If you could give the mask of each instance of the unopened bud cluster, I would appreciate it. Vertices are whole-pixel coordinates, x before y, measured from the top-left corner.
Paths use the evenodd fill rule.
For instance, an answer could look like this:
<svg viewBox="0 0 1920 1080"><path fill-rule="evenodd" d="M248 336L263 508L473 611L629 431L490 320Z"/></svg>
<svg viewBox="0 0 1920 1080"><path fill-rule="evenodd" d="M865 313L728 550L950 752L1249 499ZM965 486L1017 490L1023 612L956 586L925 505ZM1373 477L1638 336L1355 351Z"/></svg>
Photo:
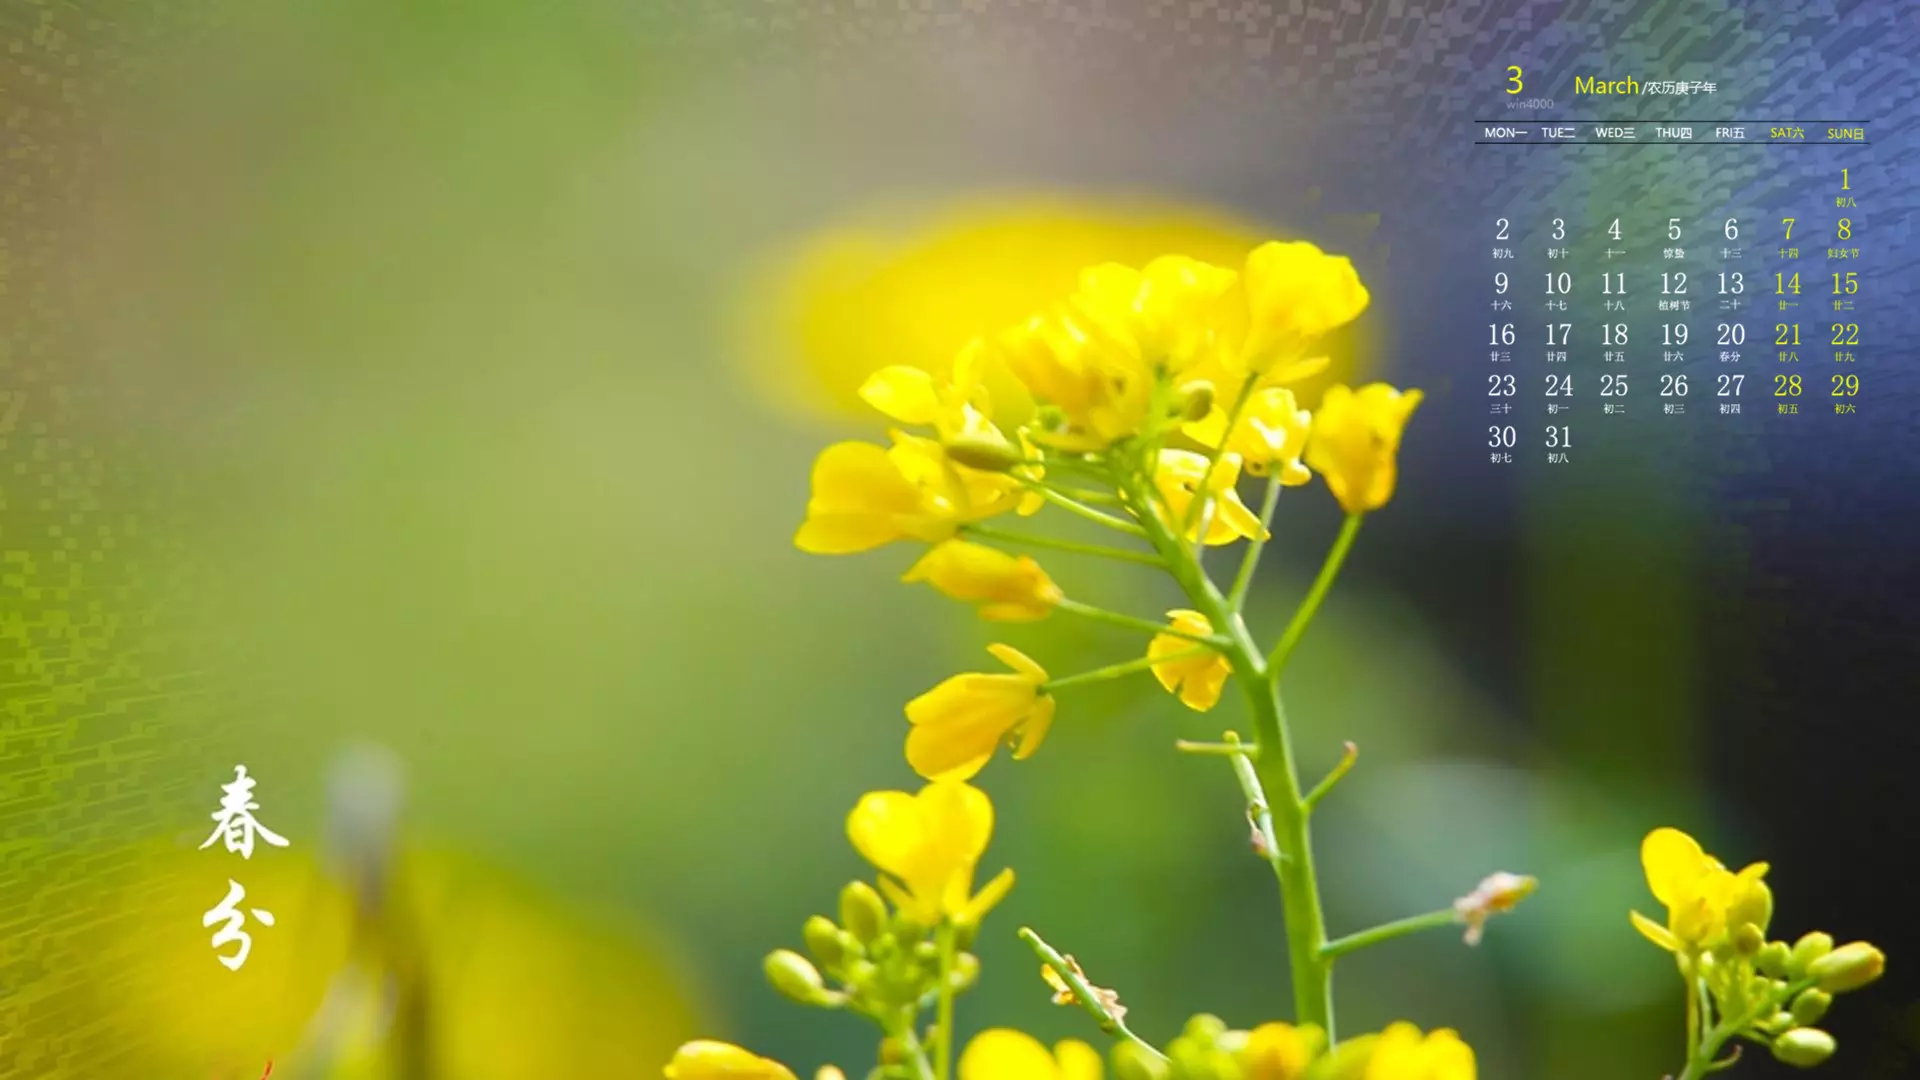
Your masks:
<svg viewBox="0 0 1920 1080"><path fill-rule="evenodd" d="M848 1008L867 1016L880 1016L920 1002L939 991L940 952L931 928L917 924L900 912L891 912L881 894L864 882L853 881L841 892L838 922L824 915L811 916L801 929L806 955L787 949L774 950L764 961L769 982L779 993L800 1004L831 1009ZM978 958L964 950L970 935L964 926L954 930L961 940L947 975L956 994L977 983L980 969Z"/></svg>
<svg viewBox="0 0 1920 1080"><path fill-rule="evenodd" d="M1701 956L1700 969L1723 1016L1755 1016L1747 1035L1768 1045L1775 1059L1801 1068L1822 1065L1838 1048L1832 1035L1816 1026L1826 1015L1836 995L1866 986L1884 973L1885 957L1880 950L1863 940L1836 947L1831 934L1813 931L1792 942L1766 940L1767 922L1771 914L1771 895L1759 884L1748 903L1731 907L1726 941Z"/></svg>

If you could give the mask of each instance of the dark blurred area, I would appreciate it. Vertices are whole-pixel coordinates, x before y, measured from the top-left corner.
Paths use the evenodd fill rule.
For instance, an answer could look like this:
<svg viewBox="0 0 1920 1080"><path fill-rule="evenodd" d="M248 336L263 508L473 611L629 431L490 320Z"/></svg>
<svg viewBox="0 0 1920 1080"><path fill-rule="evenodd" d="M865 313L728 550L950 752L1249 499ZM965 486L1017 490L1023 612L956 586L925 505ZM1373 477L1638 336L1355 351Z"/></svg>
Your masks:
<svg viewBox="0 0 1920 1080"><path fill-rule="evenodd" d="M1458 272L1460 222L1511 195L1433 134L1475 107L1463 84L1518 39L1573 62L1586 38L1689 41L1677 4L1587 15L1524 2L1422 12L1419 5L1097 4L114 3L83 8L27 1L0 15L0 102L8 154L0 213L0 613L0 1077L245 1076L285 1048L274 1076L414 1076L422 1053L448 1078L654 1072L677 1040L712 1034L793 1063L865 1069L873 1039L849 1019L801 1012L763 984L759 962L865 869L845 841L844 817L864 790L911 786L900 704L1006 639L1061 672L1113 662L1142 647L1128 633L1061 622L997 629L899 576L907 552L825 561L792 550L813 453L832 439L881 435L849 392L878 363L929 362L1062 292L1082 264L1179 252L1231 262L1265 237L1303 237L1352 256L1375 299L1325 378L1423 387L1394 504L1374 517L1289 677L1289 706L1309 773L1357 741L1361 762L1315 822L1335 933L1447 904L1495 869L1537 874L1541 891L1471 949L1444 932L1354 956L1339 971L1342 1027L1457 1026L1489 1077L1652 1078L1679 1067L1684 1012L1671 961L1632 932L1628 908L1654 913L1636 852L1651 827L1679 825L1732 865L1770 861L1777 934L1871 939L1892 957L1887 979L1834 1009L1835 1077L1911 1076L1920 1041L1911 865L1917 448L1904 421L1648 449L1568 475L1490 471L1479 451L1479 286ZM1000 822L982 871L1014 866L1020 882L978 948L987 972L961 1023L1090 1038L1084 1015L1052 1007L1013 928L1031 924L1122 993L1143 1036L1164 1040L1200 1010L1247 1027L1288 1011L1278 905L1225 766L1171 748L1246 723L1234 708L1188 713L1144 680L1076 694L1038 756L984 774ZM1271 641L1338 530L1337 507L1319 486L1288 492L1249 619ZM193 847L236 761L260 779L261 816L293 842L244 862ZM283 913L238 978L213 963L199 919L230 876ZM1048 561L1065 589L1150 618L1177 603L1165 584L1110 567ZM1771 28L1742 12L1694 13L1703 34L1752 43ZM1787 1075L1755 1052L1731 1076ZM1889 70L1898 37L1863 52Z"/></svg>

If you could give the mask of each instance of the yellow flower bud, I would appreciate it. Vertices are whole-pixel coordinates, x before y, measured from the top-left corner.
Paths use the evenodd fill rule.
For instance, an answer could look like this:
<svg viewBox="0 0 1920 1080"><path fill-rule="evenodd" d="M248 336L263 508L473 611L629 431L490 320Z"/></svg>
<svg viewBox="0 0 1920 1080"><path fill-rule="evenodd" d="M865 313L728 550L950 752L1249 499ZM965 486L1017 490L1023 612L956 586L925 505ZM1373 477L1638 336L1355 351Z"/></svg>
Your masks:
<svg viewBox="0 0 1920 1080"><path fill-rule="evenodd" d="M978 605L979 616L990 621L1032 621L1045 618L1065 595L1031 556L1016 557L987 546L955 538L936 545L907 571L901 580L908 583L926 582L948 597Z"/></svg>
<svg viewBox="0 0 1920 1080"><path fill-rule="evenodd" d="M834 1066L828 1065L820 1068L815 1075L815 1080L846 1080L845 1072Z"/></svg>
<svg viewBox="0 0 1920 1080"><path fill-rule="evenodd" d="M1383 507L1393 495L1397 477L1397 453L1405 425L1423 398L1420 390L1401 391L1385 383L1372 383L1357 390L1341 385L1328 388L1314 417L1304 459L1311 468L1325 478L1327 485L1347 513L1364 513Z"/></svg>
<svg viewBox="0 0 1920 1080"><path fill-rule="evenodd" d="M682 1045L664 1070L665 1080L796 1080L794 1074L783 1065L770 1059L760 1057L738 1046L713 1040L698 1040Z"/></svg>
<svg viewBox="0 0 1920 1080"><path fill-rule="evenodd" d="M1732 939L1736 951L1745 956L1755 956L1765 944L1764 935L1758 927L1751 923L1742 923L1736 926Z"/></svg>
<svg viewBox="0 0 1920 1080"><path fill-rule="evenodd" d="M1797 996L1791 1006L1791 1014L1795 1022L1802 1025L1813 1025L1824 1017L1832 1001L1831 994L1818 988L1810 988Z"/></svg>
<svg viewBox="0 0 1920 1080"><path fill-rule="evenodd" d="M1885 957L1881 950L1864 941L1856 941L1840 947L1809 962L1806 967L1806 975L1818 981L1819 988L1829 993L1841 993L1860 988L1878 979L1885 971Z"/></svg>
<svg viewBox="0 0 1920 1080"><path fill-rule="evenodd" d="M798 1003L822 1007L835 1007L841 1003L842 997L826 989L820 973L808 960L791 950L781 949L768 954L764 963L765 974L774 988L783 995Z"/></svg>
<svg viewBox="0 0 1920 1080"><path fill-rule="evenodd" d="M1004 473L1025 461L1023 452L1004 438L997 438L990 434L971 433L954 436L943 444L948 457L962 465L987 472Z"/></svg>
<svg viewBox="0 0 1920 1080"><path fill-rule="evenodd" d="M1833 937L1825 932L1813 931L1802 936L1794 945L1790 954L1787 966L1787 977L1796 980L1805 976L1809 964L1833 950Z"/></svg>
<svg viewBox="0 0 1920 1080"><path fill-rule="evenodd" d="M1819 1065L1831 1057L1837 1048L1836 1042L1830 1034L1819 1029L1801 1027L1787 1031L1772 1041L1771 1048L1774 1057L1788 1064L1798 1067L1811 1067Z"/></svg>

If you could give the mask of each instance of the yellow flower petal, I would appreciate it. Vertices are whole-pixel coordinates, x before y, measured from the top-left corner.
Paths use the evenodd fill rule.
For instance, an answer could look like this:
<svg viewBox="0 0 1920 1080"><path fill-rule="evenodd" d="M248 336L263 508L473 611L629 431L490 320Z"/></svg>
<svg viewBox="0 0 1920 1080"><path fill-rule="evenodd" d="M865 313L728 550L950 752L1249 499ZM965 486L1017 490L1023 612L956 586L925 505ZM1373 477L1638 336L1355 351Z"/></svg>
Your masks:
<svg viewBox="0 0 1920 1080"><path fill-rule="evenodd" d="M1270 1022L1258 1026L1250 1032L1240 1058L1245 1071L1245 1080L1300 1080L1316 1051L1316 1044L1305 1031L1286 1023Z"/></svg>
<svg viewBox="0 0 1920 1080"><path fill-rule="evenodd" d="M1670 952L1679 952L1680 942L1668 928L1635 911L1629 911L1631 924L1657 946Z"/></svg>
<svg viewBox="0 0 1920 1080"><path fill-rule="evenodd" d="M983 1031L972 1039L961 1056L958 1065L959 1080L1059 1080L1059 1070L1055 1058L1042 1043L1026 1034L1012 1029L997 1028Z"/></svg>
<svg viewBox="0 0 1920 1080"><path fill-rule="evenodd" d="M933 547L901 579L905 582L924 581L954 599L977 604L980 617L993 621L1032 621L1046 617L1064 595L1031 556L1013 556L993 548L954 538Z"/></svg>
<svg viewBox="0 0 1920 1080"><path fill-rule="evenodd" d="M930 783L914 795L896 791L870 792L862 797L848 817L848 836L857 851L883 873L882 888L913 917L927 924L963 912L970 902L973 870L992 836L993 806L984 792L956 780Z"/></svg>
<svg viewBox="0 0 1920 1080"><path fill-rule="evenodd" d="M1032 681L1037 685L1045 683L1049 677L1045 669L1035 661L1015 648L1004 644L992 644L987 647L988 652Z"/></svg>
<svg viewBox="0 0 1920 1080"><path fill-rule="evenodd" d="M1694 891L1711 868L1711 861L1696 840L1681 830L1663 826L1652 831L1644 838L1641 850L1642 865L1651 891L1658 900L1669 906L1681 901Z"/></svg>
<svg viewBox="0 0 1920 1080"><path fill-rule="evenodd" d="M1297 353L1309 342L1356 318L1369 303L1369 296L1348 258L1326 254L1313 244L1303 242L1268 242L1249 254L1241 277L1249 308L1247 337L1242 351L1243 362L1250 370L1263 371Z"/></svg>
<svg viewBox="0 0 1920 1080"><path fill-rule="evenodd" d="M664 1076L670 1080L795 1080L794 1074L780 1063L756 1055L735 1045L712 1040L695 1040L680 1047L664 1071Z"/></svg>
<svg viewBox="0 0 1920 1080"><path fill-rule="evenodd" d="M1058 1062L1058 1080L1101 1080L1103 1073L1103 1062L1100 1054L1090 1044L1074 1039L1066 1039L1055 1045L1054 1054Z"/></svg>
<svg viewBox="0 0 1920 1080"><path fill-rule="evenodd" d="M1383 383L1373 383L1356 391L1346 386L1329 387L1314 417L1305 456L1306 464L1323 477L1332 493L1349 513L1363 513L1378 509L1392 498L1397 478L1397 453L1405 425L1424 395L1418 390L1401 391Z"/></svg>
<svg viewBox="0 0 1920 1080"><path fill-rule="evenodd" d="M1159 634L1148 643L1148 658L1154 662L1150 669L1163 688L1178 695L1183 704L1196 711L1207 712L1216 704L1232 668L1225 657L1211 650L1193 651L1204 647L1191 639L1170 634ZM1201 613L1184 609L1167 612L1173 628L1192 634L1212 634L1211 624Z"/></svg>
<svg viewBox="0 0 1920 1080"><path fill-rule="evenodd" d="M933 376L922 369L896 365L884 368L870 375L859 391L861 398L888 417L902 423L917 425L933 425L940 414L941 402Z"/></svg>

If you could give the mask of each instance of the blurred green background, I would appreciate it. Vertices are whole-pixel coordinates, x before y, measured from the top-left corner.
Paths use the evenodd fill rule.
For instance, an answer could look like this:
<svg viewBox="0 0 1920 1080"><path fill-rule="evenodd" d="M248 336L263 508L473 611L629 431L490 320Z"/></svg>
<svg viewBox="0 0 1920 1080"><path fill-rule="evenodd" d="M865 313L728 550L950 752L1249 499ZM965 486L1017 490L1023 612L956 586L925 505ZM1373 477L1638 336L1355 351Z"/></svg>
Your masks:
<svg viewBox="0 0 1920 1080"><path fill-rule="evenodd" d="M1329 236L1370 272L1385 266L1365 221L1320 212L1308 191L1238 202L1198 164L1154 153L1166 116L1103 133L1051 112L1017 125L1018 96L926 67L924 52L823 48L775 9L342 2L94 12L30 3L10 13L9 121L21 147L7 190L6 584L6 925L0 1076L244 1076L300 1025L351 950L320 866L329 760L370 738L405 762L409 872L442 883L411 932L430 967L503 973L437 1016L467 1075L561 1075L559 1066L644 1076L678 1038L726 1036L806 1070L828 1060L863 1070L872 1039L850 1019L800 1012L761 984L758 962L864 869L844 839L844 816L864 790L915 784L900 755L903 702L1005 638L1061 673L1130 655L1138 639L1058 621L994 634L933 593L894 584L911 553L811 561L790 547L818 447L880 428L832 406L849 388L835 346L909 357L1064 286L1082 259L1243 250L1263 234ZM1299 657L1289 691L1305 767L1317 773L1353 738L1362 764L1322 813L1319 837L1335 933L1446 904L1495 869L1538 874L1542 891L1473 950L1441 933L1342 962L1342 1023L1353 1032L1401 1017L1464 1031L1489 1076L1619 1077L1670 1068L1680 1012L1668 963L1629 934L1624 911L1643 897L1635 846L1676 804L1638 800L1686 767L1685 635L1617 635L1619 613L1689 603L1672 544L1687 514L1583 538L1631 558L1632 578L1604 585L1545 574L1523 626L1586 612L1527 646L1534 699L1491 690L1458 614L1409 602L1368 547L1441 579L1449 553L1419 547L1448 511L1443 499L1408 497L1400 520L1372 530ZM1072 695L1040 756L984 774L1000 823L982 872L1015 866L1021 879L980 945L988 976L960 1012L966 1029L1014 1023L1046 1038L1089 1034L1079 1013L1053 1008L1013 928L1032 924L1124 996L1143 1035L1164 1041L1196 1010L1248 1026L1288 1011L1276 901L1224 765L1171 750L1240 723L1234 703L1197 717L1144 681ZM1290 494L1252 618L1275 634L1335 530L1332 501L1317 487ZM314 896L257 936L245 994L222 982L195 920L230 872L259 897ZM260 780L261 818L295 843L245 862L192 848L236 761ZM1067 591L1151 617L1177 598L1144 576L1050 560ZM785 287L779 253L851 220L868 230ZM1394 341L1345 341L1342 372L1395 378ZM1546 698L1575 703L1545 736L1515 718ZM1630 653L1636 688L1623 698L1587 696ZM1572 530L1552 502L1530 508L1532 529L1560 539Z"/></svg>

